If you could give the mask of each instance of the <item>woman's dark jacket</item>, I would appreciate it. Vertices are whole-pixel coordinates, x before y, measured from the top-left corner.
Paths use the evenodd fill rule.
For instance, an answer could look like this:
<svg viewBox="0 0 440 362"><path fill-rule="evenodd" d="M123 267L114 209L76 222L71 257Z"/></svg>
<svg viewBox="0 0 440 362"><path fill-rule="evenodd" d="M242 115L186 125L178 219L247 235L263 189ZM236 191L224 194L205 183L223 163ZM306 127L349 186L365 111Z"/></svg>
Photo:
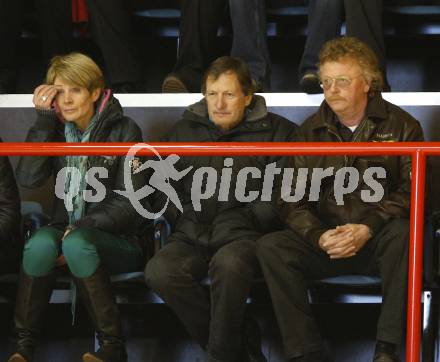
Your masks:
<svg viewBox="0 0 440 362"><path fill-rule="evenodd" d="M113 156L88 156L88 168L95 167L104 167L108 172L108 178L97 178L105 185L106 197L99 203L86 202L85 217L74 224L77 226L94 227L109 233L134 237L143 235L144 230L148 223L133 207L128 198L113 192L117 190L125 190L124 179L124 163L125 157ZM90 137L90 142L142 142L142 134L140 129L133 120L123 115L123 111L118 100L106 91L98 102L98 119ZM21 157L17 169L17 180L22 187L34 188L43 184L47 178L52 176L55 178L60 170L67 165L65 156L57 157L43 156ZM58 118L54 110L44 111L38 110L36 123L30 128L25 142L65 142L64 125ZM63 200L55 196L52 215L52 224L64 227L68 224L68 218ZM131 177L135 191L146 183L142 173L134 175L132 171ZM88 184L87 189L94 191Z"/></svg>
<svg viewBox="0 0 440 362"><path fill-rule="evenodd" d="M0 159L0 274L17 269L19 251L22 244L20 238L20 198L12 167L7 156L2 156Z"/></svg>

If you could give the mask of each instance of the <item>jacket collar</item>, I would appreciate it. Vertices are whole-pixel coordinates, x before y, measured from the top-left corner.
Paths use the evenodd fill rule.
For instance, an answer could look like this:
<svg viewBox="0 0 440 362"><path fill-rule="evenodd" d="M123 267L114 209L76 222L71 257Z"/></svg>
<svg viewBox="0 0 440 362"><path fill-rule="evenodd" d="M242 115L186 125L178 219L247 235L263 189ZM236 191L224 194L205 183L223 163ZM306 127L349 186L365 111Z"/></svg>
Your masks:
<svg viewBox="0 0 440 362"><path fill-rule="evenodd" d="M365 118L374 121L378 121L387 119L388 115L387 109L386 102L382 97L381 93L377 93L369 98L366 109ZM312 129L326 128L335 129L335 123L337 120L336 116L329 106L325 100L321 104L317 113L318 117L315 117L311 124Z"/></svg>

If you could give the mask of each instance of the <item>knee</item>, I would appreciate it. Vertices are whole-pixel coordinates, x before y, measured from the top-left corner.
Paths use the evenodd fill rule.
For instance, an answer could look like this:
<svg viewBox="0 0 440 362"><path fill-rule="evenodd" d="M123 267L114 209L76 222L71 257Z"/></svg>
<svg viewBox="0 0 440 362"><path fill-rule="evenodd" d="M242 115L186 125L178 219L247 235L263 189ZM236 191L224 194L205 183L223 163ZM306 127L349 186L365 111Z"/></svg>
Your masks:
<svg viewBox="0 0 440 362"><path fill-rule="evenodd" d="M99 258L97 250L94 244L90 240L87 230L85 231L81 229L76 229L69 233L62 243L62 251L71 272L77 277L88 277L94 272L99 263Z"/></svg>
<svg viewBox="0 0 440 362"><path fill-rule="evenodd" d="M312 0L310 5L312 5L314 10L326 11L327 13L332 10L335 11L336 8L337 10L339 5L340 7L341 1L329 0L324 0L314 1Z"/></svg>
<svg viewBox="0 0 440 362"><path fill-rule="evenodd" d="M277 239L279 238L280 232L276 232L274 233L270 233L263 236L257 240L256 247L256 253L258 260L264 260L270 258L277 254L279 249L276 244L277 244Z"/></svg>
<svg viewBox="0 0 440 362"><path fill-rule="evenodd" d="M234 278L239 275L248 279L252 279L258 264L255 253L255 248L256 246L253 242L253 248L247 248L246 253L233 252L235 250L224 250L220 249L212 258L209 267L209 275L213 278L217 277L226 278L230 275Z"/></svg>
<svg viewBox="0 0 440 362"><path fill-rule="evenodd" d="M385 232L384 241L386 249L385 248L386 252L398 256L396 255L406 254L409 246L409 231L410 233L409 221L406 219L394 219L385 226Z"/></svg>
<svg viewBox="0 0 440 362"><path fill-rule="evenodd" d="M68 234L62 243L62 250L63 254L68 262L70 261L73 262L80 260L87 256L92 252L96 253L96 248L87 236L87 232L85 232L81 229L75 229Z"/></svg>
<svg viewBox="0 0 440 362"><path fill-rule="evenodd" d="M152 289L156 291L163 290L167 288L172 283L173 279L173 275L177 275L177 271L173 272L173 265L168 262L166 257L162 257L160 253L155 255L152 259L150 259L145 268L145 280L147 285Z"/></svg>
<svg viewBox="0 0 440 362"><path fill-rule="evenodd" d="M36 277L47 275L55 266L56 261L58 254L56 242L48 238L40 237L37 232L25 245L23 253L23 267L26 274Z"/></svg>
<svg viewBox="0 0 440 362"><path fill-rule="evenodd" d="M257 241L257 248L256 252L257 258L263 270L271 269L276 270L287 264L291 267L297 269L301 269L307 266L307 260L309 259L311 251L309 246L292 231L288 230L276 232L265 235Z"/></svg>
<svg viewBox="0 0 440 362"><path fill-rule="evenodd" d="M387 234L389 235L390 239L394 240L401 243L406 244L408 243L410 235L410 229L409 220L405 219L394 219L391 221L385 226Z"/></svg>

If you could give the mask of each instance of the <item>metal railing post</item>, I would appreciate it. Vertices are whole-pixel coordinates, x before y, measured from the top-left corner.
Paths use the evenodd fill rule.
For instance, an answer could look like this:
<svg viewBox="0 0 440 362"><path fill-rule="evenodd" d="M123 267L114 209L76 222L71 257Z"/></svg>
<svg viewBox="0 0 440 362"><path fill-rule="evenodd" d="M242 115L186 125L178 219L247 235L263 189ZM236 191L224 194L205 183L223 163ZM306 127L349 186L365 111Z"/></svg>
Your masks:
<svg viewBox="0 0 440 362"><path fill-rule="evenodd" d="M410 227L409 262L408 267L408 293L407 316L406 356L406 362L420 362L421 332L421 299L423 272L423 247L424 211L426 156L419 148L412 154L412 179L411 202Z"/></svg>

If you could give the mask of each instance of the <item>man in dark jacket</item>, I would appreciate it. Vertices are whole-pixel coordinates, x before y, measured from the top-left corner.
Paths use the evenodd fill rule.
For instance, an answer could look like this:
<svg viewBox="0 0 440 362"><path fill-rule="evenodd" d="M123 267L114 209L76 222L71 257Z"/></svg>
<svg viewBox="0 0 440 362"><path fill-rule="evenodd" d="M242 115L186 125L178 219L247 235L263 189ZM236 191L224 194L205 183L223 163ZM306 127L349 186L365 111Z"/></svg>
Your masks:
<svg viewBox="0 0 440 362"><path fill-rule="evenodd" d="M0 157L0 275L5 273L17 271L19 263L20 239L20 201L19 194L12 167L9 161L8 157Z"/></svg>
<svg viewBox="0 0 440 362"><path fill-rule="evenodd" d="M250 334L255 333L258 327L245 322L245 307L251 283L258 269L258 265L255 253L255 240L269 230L274 230L277 219L271 204L272 188L264 188L268 168L283 166L283 157L255 156L226 157L196 156L180 158L175 167L182 172L192 167L182 179L174 185L183 207L182 213L175 207L168 207L164 215L173 227L168 244L151 259L146 268L146 281L177 314L193 338L208 351L209 361L266 361L258 343L249 345L258 338L250 338ZM211 64L204 77L203 86L204 99L188 108L179 122L172 129L167 140L175 142L258 142L291 141L296 139L296 125L281 117L268 112L263 97L253 95L252 79L244 62L237 58L221 57ZM211 278L211 303L200 282L206 275ZM255 193L263 189L262 193L255 197ZM158 202L159 209L164 203Z"/></svg>
<svg viewBox="0 0 440 362"><path fill-rule="evenodd" d="M307 192L300 202L285 203L286 193L282 192L279 211L289 230L267 235L258 241L257 254L271 294L283 339L286 354L290 361L328 361L318 329L312 316L307 296L307 280L345 274L379 274L382 280L383 302L377 330L377 340L374 362L397 362L396 347L401 341L404 324L409 229L410 183L411 159L407 156L377 156L333 156L323 157L301 156L294 158L295 167L308 170ZM366 45L354 38L339 38L326 43L320 54L320 77L325 99L318 111L305 121L299 132L305 141L324 142L386 142L423 141L422 129L414 118L398 107L382 99L380 92L382 79L376 56ZM352 173L358 173L360 182L353 182ZM319 183L315 182L316 170L321 172ZM347 189L354 190L348 194Z"/></svg>

